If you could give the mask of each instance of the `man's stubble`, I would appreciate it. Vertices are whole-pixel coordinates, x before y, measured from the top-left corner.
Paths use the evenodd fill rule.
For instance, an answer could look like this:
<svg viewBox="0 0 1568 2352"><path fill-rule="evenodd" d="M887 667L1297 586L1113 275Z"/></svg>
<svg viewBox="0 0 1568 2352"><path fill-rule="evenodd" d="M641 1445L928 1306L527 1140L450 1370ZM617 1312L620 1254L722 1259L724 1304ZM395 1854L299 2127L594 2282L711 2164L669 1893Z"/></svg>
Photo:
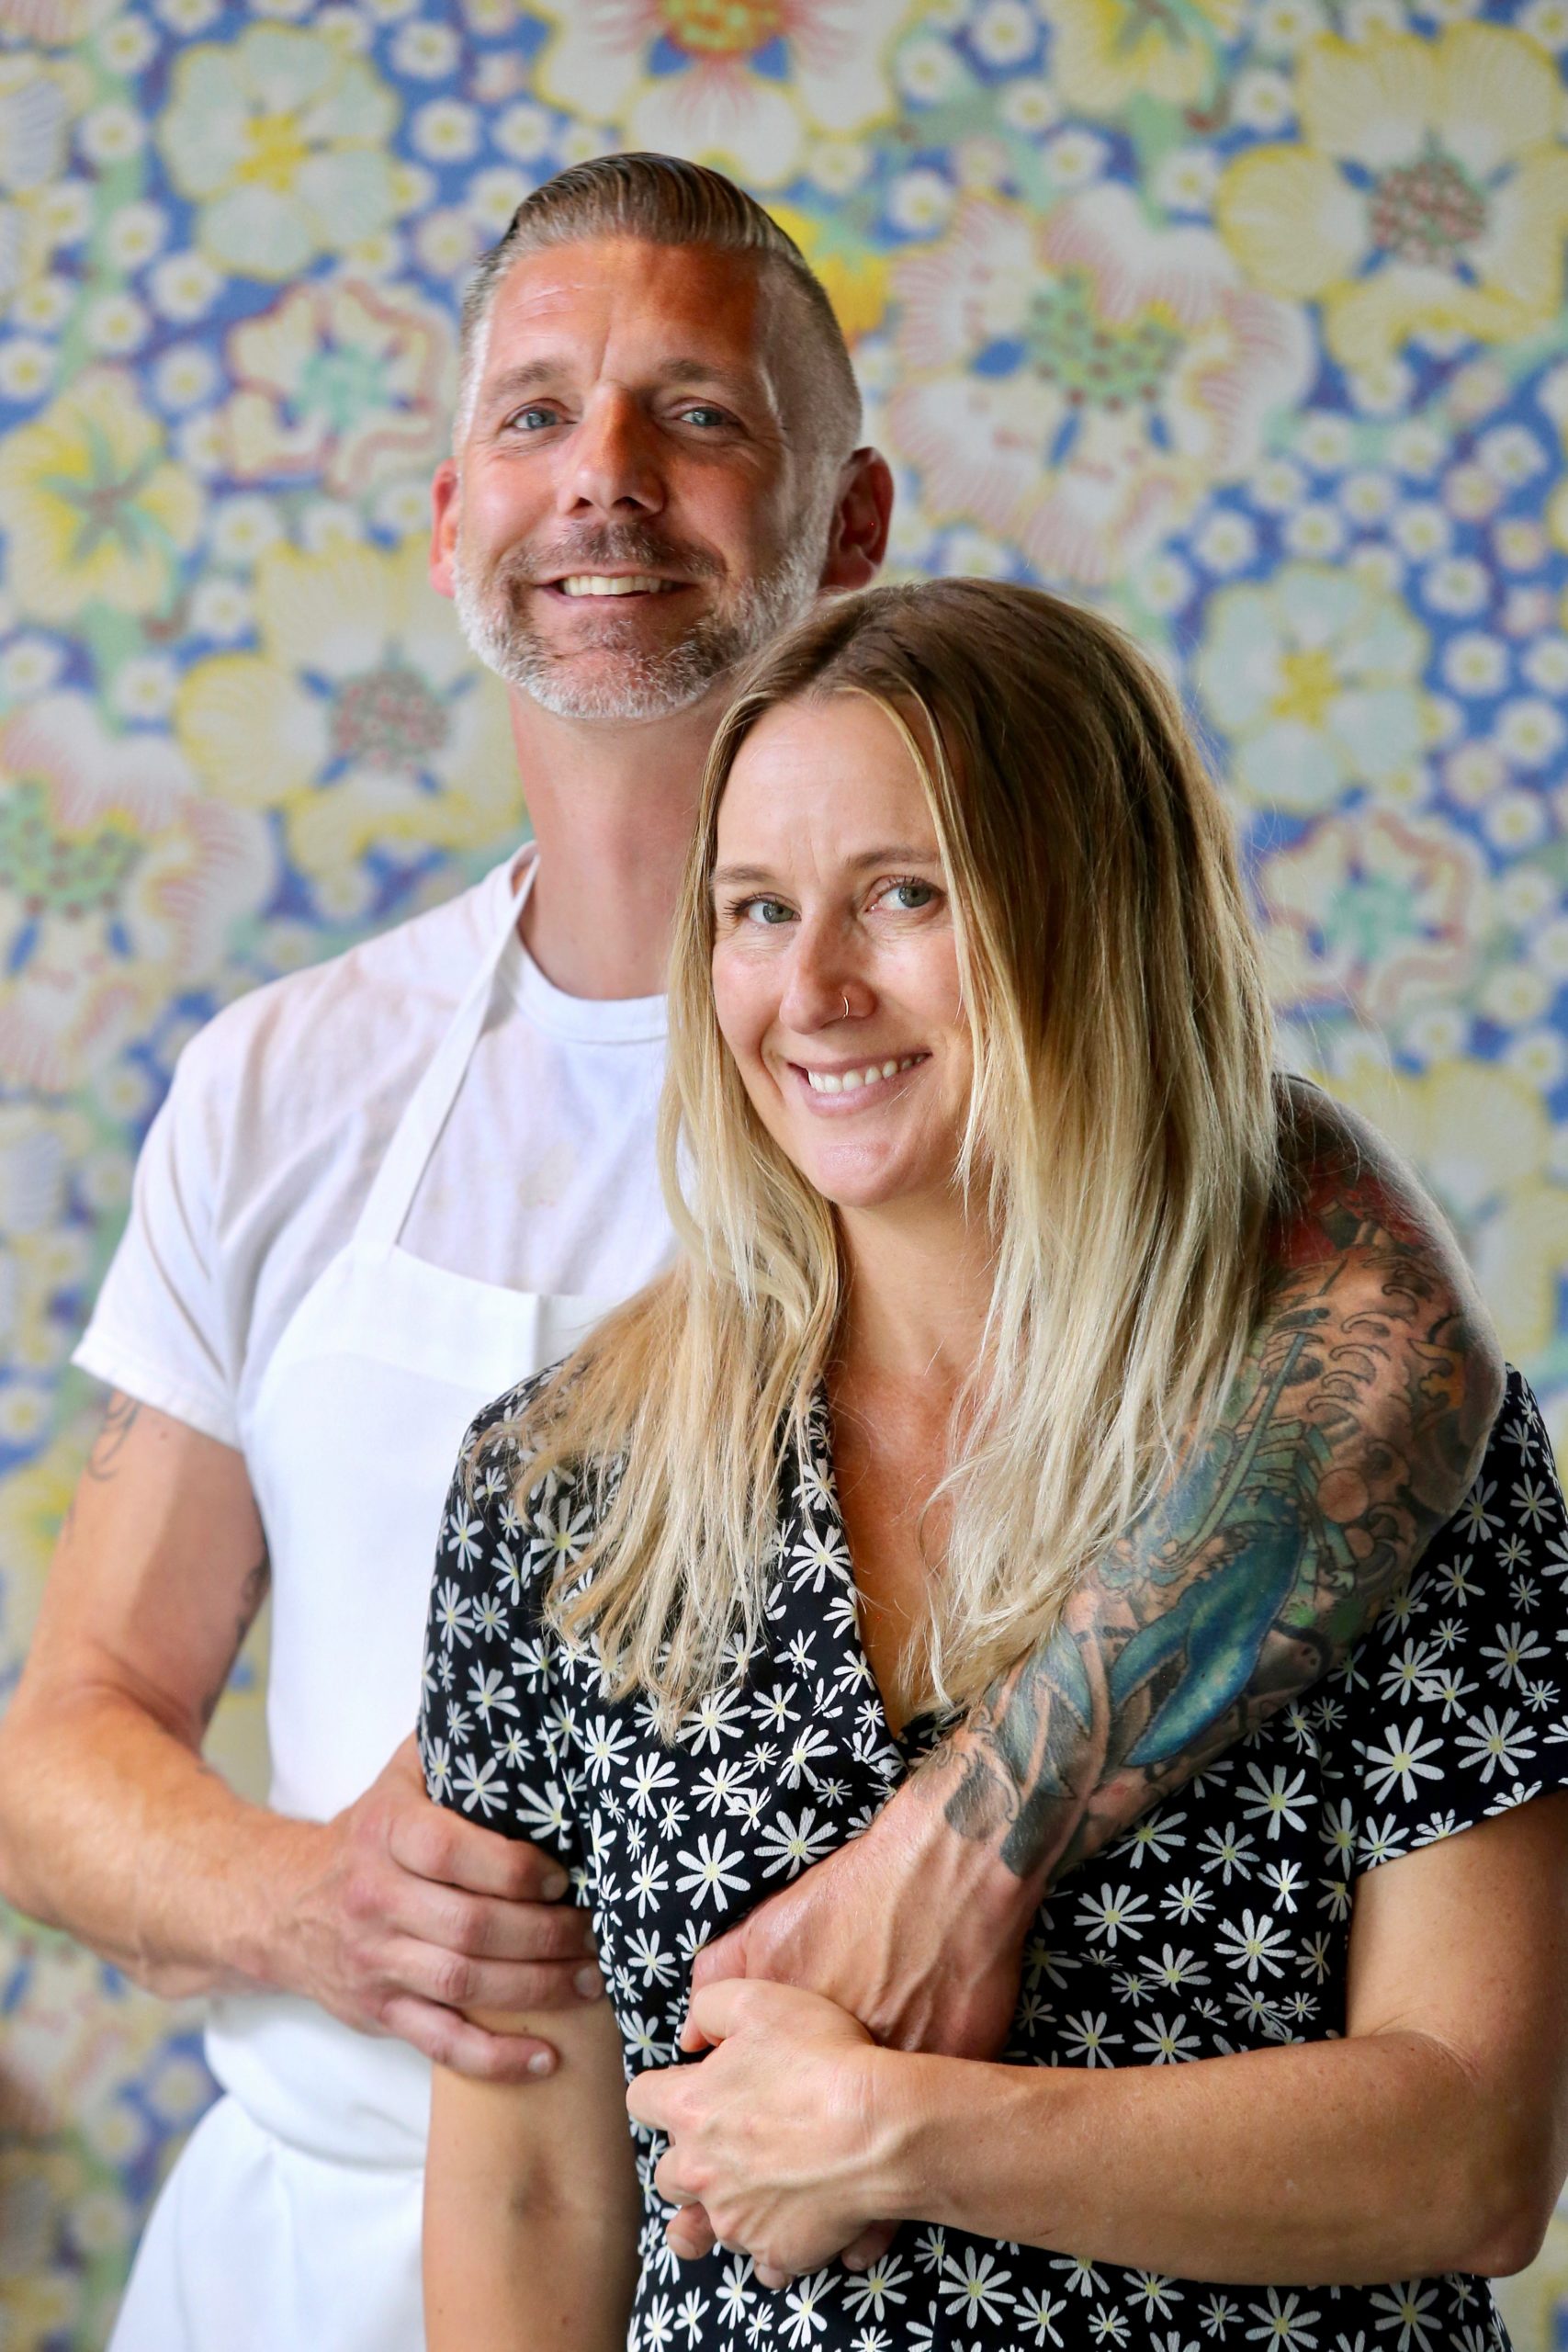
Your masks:
<svg viewBox="0 0 1568 2352"><path fill-rule="evenodd" d="M471 650L491 672L558 718L588 720L646 720L671 716L702 699L716 683L739 672L812 605L819 584L827 537L826 519L814 514L770 571L741 584L726 607L708 607L676 641L651 651L637 642L632 616L617 633L612 615L599 615L600 637L591 652L560 652L548 646L526 616L525 596L538 577L617 567L678 574L692 581L721 576L722 567L707 551L677 546L643 524L611 525L575 537L568 547L536 559L521 548L502 559L487 580L478 580L465 560L460 531L453 554L454 599L460 628Z"/></svg>

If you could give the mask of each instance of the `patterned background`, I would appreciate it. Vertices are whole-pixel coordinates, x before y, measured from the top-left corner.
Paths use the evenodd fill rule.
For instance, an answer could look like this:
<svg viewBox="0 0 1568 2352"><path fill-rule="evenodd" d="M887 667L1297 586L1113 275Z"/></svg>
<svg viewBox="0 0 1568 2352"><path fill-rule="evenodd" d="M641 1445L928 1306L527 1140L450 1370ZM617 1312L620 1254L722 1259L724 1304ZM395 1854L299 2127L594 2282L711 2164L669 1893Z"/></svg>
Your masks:
<svg viewBox="0 0 1568 2352"><path fill-rule="evenodd" d="M769 201L827 279L900 485L895 568L1035 577L1101 602L1171 662L1209 734L1244 835L1292 1057L1376 1117L1421 1166L1460 1230L1515 1357L1568 1434L1568 327L1562 302L1568 213L1567 1L1331 0L468 0L465 3L0 0L0 1693L24 1655L53 1532L84 1454L96 1402L65 1359L123 1217L133 1156L185 1038L227 998L451 892L501 853L518 820L502 707L423 582L426 480L445 447L456 303L466 269L528 188L564 163L616 146L658 146L717 161ZM192 2027L59 1939L11 1919L0 1946L0 2343L13 2352L84 2352L103 2343L130 2240L179 2136L209 2093ZM1568 2337L1568 2219L1508 2303L1523 2352ZM254 1790L264 1769L254 1655L219 1716L218 1760Z"/></svg>

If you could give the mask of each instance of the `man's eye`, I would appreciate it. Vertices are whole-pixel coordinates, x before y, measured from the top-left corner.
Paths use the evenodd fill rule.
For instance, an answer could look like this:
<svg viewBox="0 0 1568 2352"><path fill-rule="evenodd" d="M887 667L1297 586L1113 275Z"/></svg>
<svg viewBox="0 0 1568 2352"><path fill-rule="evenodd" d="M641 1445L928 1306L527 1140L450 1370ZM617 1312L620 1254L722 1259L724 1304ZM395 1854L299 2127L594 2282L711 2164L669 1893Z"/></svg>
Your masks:
<svg viewBox="0 0 1568 2352"><path fill-rule="evenodd" d="M730 422L726 413L713 405L698 403L687 406L680 412L681 419L705 427L721 427Z"/></svg>
<svg viewBox="0 0 1568 2352"><path fill-rule="evenodd" d="M542 429L558 421L557 413L554 410L538 404L531 404L509 415L506 424L530 431Z"/></svg>

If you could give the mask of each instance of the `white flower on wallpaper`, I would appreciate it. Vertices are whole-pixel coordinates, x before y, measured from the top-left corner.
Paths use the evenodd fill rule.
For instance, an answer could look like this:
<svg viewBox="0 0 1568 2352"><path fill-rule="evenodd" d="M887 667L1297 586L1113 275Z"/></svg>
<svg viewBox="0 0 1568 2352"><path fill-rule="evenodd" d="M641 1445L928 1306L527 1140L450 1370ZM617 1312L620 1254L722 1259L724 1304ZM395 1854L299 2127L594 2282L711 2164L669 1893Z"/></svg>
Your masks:
<svg viewBox="0 0 1568 2352"><path fill-rule="evenodd" d="M1192 675L1205 717L1227 740L1226 781L1239 798L1259 808L1280 808L1299 814L1327 809L1354 786L1386 788L1410 782L1432 740L1431 701L1420 683L1429 650L1428 635L1400 596L1348 571L1321 563L1288 563L1269 581L1223 589L1214 598Z"/></svg>
<svg viewBox="0 0 1568 2352"><path fill-rule="evenodd" d="M85 695L64 691L19 709L0 729L0 932L10 943L6 970L0 983L0 1079L54 1091L73 1088L157 1018L182 989L215 980L223 969L234 923L264 904L273 879L273 860L266 829L258 816L204 796L186 760L165 736L149 731L112 737Z"/></svg>
<svg viewBox="0 0 1568 2352"><path fill-rule="evenodd" d="M923 504L938 521L976 523L1010 539L1047 579L1104 586L1190 518L1211 488L1246 473L1258 453L1267 419L1305 391L1312 362L1310 336L1299 312L1243 285L1233 259L1209 230L1154 226L1130 188L1105 184L1063 202L1043 216L1003 198L970 198L940 244L910 254L894 272L900 306L898 384L887 405L894 441L917 469Z"/></svg>
<svg viewBox="0 0 1568 2352"><path fill-rule="evenodd" d="M368 63L301 29L261 24L234 40L187 50L176 61L172 102L159 123L159 137L169 175L182 194L198 203L200 250L220 267L270 281L292 277L321 253L341 252L384 229L395 209L394 169L389 145L399 113L397 102Z"/></svg>
<svg viewBox="0 0 1568 2352"><path fill-rule="evenodd" d="M861 133L896 110L889 62L896 36L919 12L908 0L534 0L533 11L558 28L539 63L536 87L547 100L577 114L613 125L627 148L667 152L717 164L757 187L776 187L796 176L811 133Z"/></svg>

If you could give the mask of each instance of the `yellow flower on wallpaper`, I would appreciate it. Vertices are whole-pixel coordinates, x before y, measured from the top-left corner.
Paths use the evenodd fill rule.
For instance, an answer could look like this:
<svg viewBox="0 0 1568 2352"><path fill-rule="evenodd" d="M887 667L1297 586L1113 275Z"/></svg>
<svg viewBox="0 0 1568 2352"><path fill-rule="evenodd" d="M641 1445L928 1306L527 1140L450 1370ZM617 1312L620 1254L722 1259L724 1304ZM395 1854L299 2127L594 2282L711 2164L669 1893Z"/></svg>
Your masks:
<svg viewBox="0 0 1568 2352"><path fill-rule="evenodd" d="M1415 1076L1371 1067L1333 1080L1332 1092L1371 1120L1416 1166L1458 1231L1495 1320L1506 1353L1525 1370L1551 1346L1556 1329L1559 1283L1568 1270L1568 1191L1548 1172L1552 1136L1551 1117L1537 1090L1512 1070L1493 1064L1453 1060Z"/></svg>
<svg viewBox="0 0 1568 2352"><path fill-rule="evenodd" d="M262 906L272 885L273 863L265 828L259 817L203 794L178 748L159 732L111 736L86 695L62 691L21 707L0 728L0 932L9 949L0 989L0 1078L53 1091L77 1086L157 1017L181 989L211 982L223 967L234 922Z"/></svg>
<svg viewBox="0 0 1568 2352"><path fill-rule="evenodd" d="M180 560L196 542L202 516L202 493L189 474L167 458L163 427L140 403L133 379L118 370L98 368L76 379L37 422L12 431L0 443L0 518L7 541L6 583L20 611L46 621L68 621L94 603L141 615L167 611L177 589Z"/></svg>
<svg viewBox="0 0 1568 2352"><path fill-rule="evenodd" d="M254 593L261 651L210 657L188 672L176 704L176 731L209 791L251 809L282 808L293 858L318 884L340 881L369 849L414 855L429 848L474 849L500 842L517 829L521 799L503 691L479 667L462 641L450 608L428 586L423 545L412 541L394 553L357 545L310 556L285 546L271 548L258 560Z"/></svg>
<svg viewBox="0 0 1568 2352"><path fill-rule="evenodd" d="M880 325L887 307L889 286L887 257L831 218L820 218L786 205L769 205L771 215L795 242L827 292L845 338L851 345Z"/></svg>
<svg viewBox="0 0 1568 2352"><path fill-rule="evenodd" d="M1218 43L1235 38L1244 15L1245 0L1171 0L1154 7L1145 0L1041 0L1041 12L1055 29L1049 69L1053 89L1066 105L1091 115L1111 115L1140 96L1181 107L1193 107L1211 95L1219 71Z"/></svg>
<svg viewBox="0 0 1568 2352"><path fill-rule="evenodd" d="M533 12L558 28L537 67L538 95L578 116L615 126L626 148L662 151L719 164L755 187L779 187L797 175L810 133L857 134L892 117L897 104L889 73L894 38L919 13L908 0L534 0Z"/></svg>
<svg viewBox="0 0 1568 2352"><path fill-rule="evenodd" d="M341 252L385 229L396 211L392 140L399 112L397 102L368 64L314 34L283 26L254 26L237 40L186 50L176 59L169 104L160 118L158 136L170 177L183 195L199 204L198 242L209 259L223 269L273 281L296 276L320 254Z"/></svg>
<svg viewBox="0 0 1568 2352"><path fill-rule="evenodd" d="M1557 62L1525 34L1498 25L1464 24L1431 39L1381 33L1359 44L1328 36L1303 52L1296 84L1300 140L1245 154L1227 170L1216 195L1216 222L1253 280L1290 300L1322 302L1325 340L1336 359L1356 370L1385 364L1414 334L1435 331L1498 343L1551 326L1562 303L1568 191L1563 97Z"/></svg>
<svg viewBox="0 0 1568 2352"><path fill-rule="evenodd" d="M1486 877L1483 860L1465 835L1450 825L1361 808L1348 816L1329 816L1291 846L1260 858L1256 880L1264 922L1263 944L1271 996L1280 1006L1346 1005L1385 1026L1424 1002L1454 1001L1471 978L1484 922Z"/></svg>

